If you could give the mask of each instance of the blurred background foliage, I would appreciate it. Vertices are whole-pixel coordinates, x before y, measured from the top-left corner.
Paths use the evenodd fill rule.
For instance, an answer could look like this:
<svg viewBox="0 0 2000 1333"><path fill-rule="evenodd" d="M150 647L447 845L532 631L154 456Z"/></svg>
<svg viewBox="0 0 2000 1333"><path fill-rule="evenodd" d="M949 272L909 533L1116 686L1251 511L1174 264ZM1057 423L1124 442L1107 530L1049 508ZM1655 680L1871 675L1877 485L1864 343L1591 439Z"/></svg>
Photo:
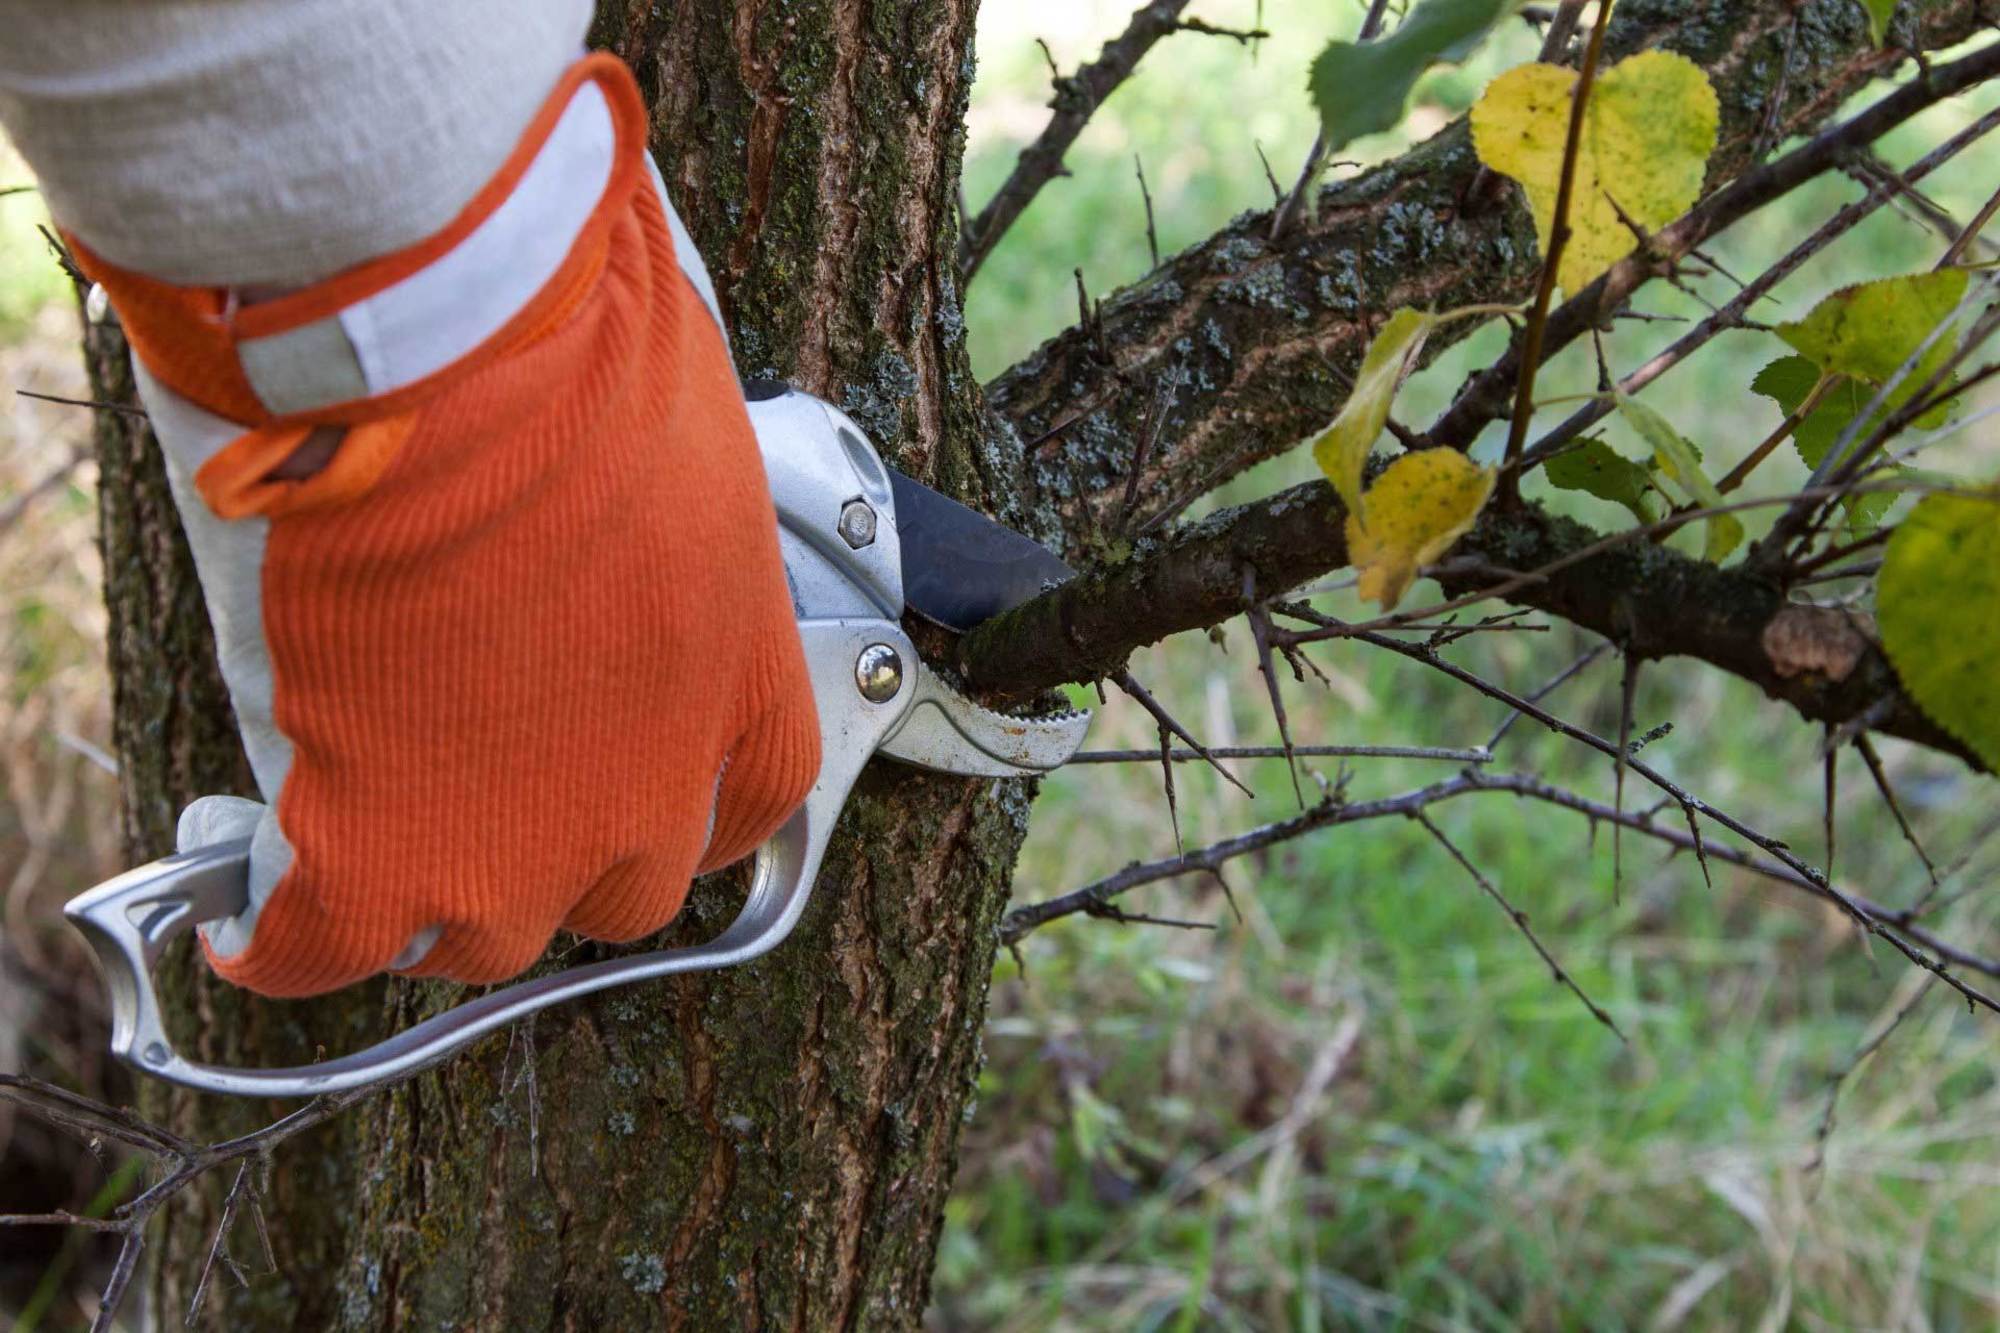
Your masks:
<svg viewBox="0 0 2000 1333"><path fill-rule="evenodd" d="M985 1070L941 1251L931 1323L936 1329L1986 1329L2000 1323L2000 1111L1994 1025L1923 989L1921 975L1860 950L1846 922L1789 890L1718 864L1711 889L1692 860L1628 834L1615 898L1609 832L1556 810L1481 795L1435 815L1632 1039L1622 1044L1561 990L1507 920L1419 825L1383 822L1330 831L1231 865L1234 911L1212 878L1143 888L1129 909L1214 925L1200 932L1072 918L1041 930L997 966ZM39 235L37 196L0 195L0 1065L118 1094L98 1055L101 1014L86 963L56 919L60 900L117 868L115 782L100 763L109 720L86 411L16 396L14 389L81 398L74 304ZM1134 157L1145 163L1163 255L1272 200L1258 148L1288 187L1313 135L1304 70L1322 43L1359 25L1351 0L1203 0L1201 19L1273 34L1255 44L1189 33L1167 38L1105 108L972 285L965 304L977 369L988 377L1074 320L1074 268L1099 295L1142 277L1149 265ZM1823 860L1821 734L1735 680L1673 661L1644 674L1633 730L1674 724L1647 756L1676 780ZM1015 0L983 7L966 176L968 205L982 205L1047 119L1048 52L1067 73L1124 26L1130 0ZM1285 684L1300 743L1482 744L1504 714L1435 673L1357 644L1317 656L1329 683ZM1176 848L1156 766L1069 769L1045 783L1015 891L1029 902ZM1949 761L1885 741L1896 790L1946 880L1937 927L1993 952L1996 788ZM1133 669L1211 745L1276 740L1244 630L1144 651ZM1647 396L1713 457L1732 463L1779 419L1747 383L1780 350L1767 334L1725 334ZM1890 904L1915 900L1929 883L1851 752L1838 774L1836 882ZM1782 285L1760 319L1795 318L1833 286L1930 265L1943 241L1906 211L1888 209ZM22 1328L75 1326L92 1249L75 1235L0 1233L0 1308ZM1197 846L1296 810L1283 763L1248 763L1253 801L1193 765L1178 769L1180 839ZM91 1199L104 1172L0 1108L0 1192L11 1205ZM1355 145L1373 161L1447 124L1499 70L1534 57L1535 35L1516 25L1468 66L1427 77L1402 130ZM1731 231L1713 254L1745 277L1862 188L1839 176L1818 182ZM1543 682L1591 644L1558 624L1462 641L1452 660L1519 690ZM1500 759L1609 800L1611 765L1529 725L1509 732ZM1496 325L1412 380L1397 415L1420 425L1505 337ZM1564 687L1551 706L1601 734L1617 730L1619 666L1607 658ZM1930 179L1927 194L1965 218L2000 181L2000 146L1985 145ZM1878 147L1903 165L1999 101L1986 90L1926 115ZM1436 763L1354 761L1350 794L1381 796L1449 775ZM1639 309L1682 318L1732 290L1721 275L1643 293ZM1679 331L1671 324L1623 324L1605 343L1614 369L1628 369ZM1153 746L1151 723L1114 692L1092 746ZM1241 478L1214 503L1249 499L1314 474L1303 451ZM1933 452L1933 464L1990 477L2000 455L1989 427ZM1594 387L1587 349L1542 376L1544 398ZM1837 1075L1906 1008L1895 1034L1843 1084L1830 1134L1822 1131ZM1572 494L1560 502L1607 528L1623 516ZM1341 770L1308 761L1307 799ZM0 189L27 180L0 148ZM1358 609L1338 587L1321 604Z"/></svg>

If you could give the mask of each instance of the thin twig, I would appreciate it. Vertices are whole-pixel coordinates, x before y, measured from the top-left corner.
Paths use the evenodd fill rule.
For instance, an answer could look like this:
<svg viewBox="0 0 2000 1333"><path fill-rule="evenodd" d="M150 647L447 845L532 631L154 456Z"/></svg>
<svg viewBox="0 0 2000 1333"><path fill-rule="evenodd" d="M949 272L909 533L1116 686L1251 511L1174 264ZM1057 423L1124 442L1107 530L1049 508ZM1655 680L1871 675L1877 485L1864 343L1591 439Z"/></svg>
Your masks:
<svg viewBox="0 0 2000 1333"><path fill-rule="evenodd" d="M1624 657L1621 685L1618 738L1614 758L1614 810L1622 812L1626 769L1633 753L1631 738L1632 721L1642 661L1628 649ZM1621 900L1622 847L1621 840L1622 823L1613 823L1613 904Z"/></svg>
<svg viewBox="0 0 2000 1333"><path fill-rule="evenodd" d="M1170 733L1184 742L1222 776L1246 795L1254 798L1254 793L1216 760L1212 752L1188 732L1156 698L1133 678L1129 670L1122 668L1108 677L1150 714L1163 733ZM1162 752L1166 753L1167 748L1163 735Z"/></svg>
<svg viewBox="0 0 2000 1333"><path fill-rule="evenodd" d="M1463 867L1485 894L1501 908L1550 969L1556 982L1570 990L1596 1020L1629 1044L1629 1040L1612 1017L1589 996L1546 947L1532 929L1528 915L1513 905L1499 889L1429 817L1419 808L1410 815Z"/></svg>
<svg viewBox="0 0 2000 1333"><path fill-rule="evenodd" d="M1538 703L1612 650L1613 645L1607 640L1599 643L1581 655L1556 675L1525 697L1531 703ZM1509 712L1485 744L1485 748L1489 753L1497 749L1500 742L1525 714L1516 709Z"/></svg>
<svg viewBox="0 0 2000 1333"><path fill-rule="evenodd" d="M1817 1173L1824 1164L1826 1147L1833 1131L1838 1100L1846 1085L1866 1062L1875 1054L1929 994L1930 984L1927 978L1895 1012L1890 1020L1860 1046L1844 1066L1831 1076L1825 1104L1815 1130L1813 1151L1804 1168L1805 1174Z"/></svg>
<svg viewBox="0 0 2000 1333"><path fill-rule="evenodd" d="M1494 760L1490 750L1476 747L1456 748L1384 745L1291 746L1290 753L1301 758L1326 757L1425 760L1471 764L1489 764ZM1210 747L1203 753L1185 749L1173 749L1169 756L1172 762L1181 763L1193 760L1283 758L1288 750L1281 746ZM1081 751L1071 757L1067 765L1154 762L1159 759L1159 751L1152 749Z"/></svg>
<svg viewBox="0 0 2000 1333"><path fill-rule="evenodd" d="M1948 971L1945 965L1902 937L1911 918L1905 914L1884 911L1834 886L1822 871L1797 857L1785 843L1755 830L1731 814L1700 799L1639 759L1628 759L1630 768L1680 804L1690 826L1690 840L1707 877L1707 855L1695 817L1699 815L1711 820L1777 859L1819 896L1842 911L1856 926L1865 949L1870 938L1881 938L1912 963L1936 975L1965 999L1968 1004L2000 1013L2000 1001L1964 983ZM1514 706L1561 734L1610 755L1613 744L1424 649L1384 635L1368 634L1362 640L1424 663L1481 692Z"/></svg>
<svg viewBox="0 0 2000 1333"><path fill-rule="evenodd" d="M48 403L112 411L141 420L148 420L148 413L142 408L129 404L97 399L81 399L49 394L17 388L15 392L19 396Z"/></svg>
<svg viewBox="0 0 2000 1333"><path fill-rule="evenodd" d="M1928 78L1908 83L1856 115L1760 168L1747 172L1702 201L1678 221L1653 235L1651 245L1623 260L1551 314L1542 347L1545 359L1585 332L1658 272L1662 263L1684 255L1720 231L1839 163L1853 149L1866 145L1931 106L2000 74L2000 43L1992 43L1948 65L1934 66ZM1472 379L1427 433L1439 444L1465 448L1489 422L1506 413L1518 385L1524 348L1518 342ZM1954 152L2000 123L2000 109L1994 110L1952 141Z"/></svg>
<svg viewBox="0 0 2000 1333"><path fill-rule="evenodd" d="M1132 74L1144 56L1163 38L1181 29L1181 13L1192 0L1154 0L1134 12L1125 30L1103 47L1097 59L1067 77L1060 76L1050 59L1055 90L1051 120L1038 137L1024 149L1010 175L980 212L961 230L960 265L962 283L969 283L1008 230L1047 182L1065 173L1063 158L1105 99Z"/></svg>
<svg viewBox="0 0 2000 1333"><path fill-rule="evenodd" d="M1940 882L1938 871L1914 832L1896 796L1881 759L1867 733L1863 732L1856 735L1853 742L1854 748L1860 753L1877 789L1907 842L1925 869L1931 887L1935 889Z"/></svg>
<svg viewBox="0 0 2000 1333"><path fill-rule="evenodd" d="M1142 197L1146 221L1146 235L1150 258L1150 270L1159 268L1160 256L1153 203L1143 170L1141 155L1134 153L1135 172Z"/></svg>
<svg viewBox="0 0 2000 1333"><path fill-rule="evenodd" d="M1328 149L1324 133L1316 135L1293 188L1274 212L1269 232L1269 239L1274 245L1282 240L1292 227L1310 190L1319 177ZM1388 12L1388 0L1372 0L1356 39L1359 44L1373 41L1380 33Z"/></svg>

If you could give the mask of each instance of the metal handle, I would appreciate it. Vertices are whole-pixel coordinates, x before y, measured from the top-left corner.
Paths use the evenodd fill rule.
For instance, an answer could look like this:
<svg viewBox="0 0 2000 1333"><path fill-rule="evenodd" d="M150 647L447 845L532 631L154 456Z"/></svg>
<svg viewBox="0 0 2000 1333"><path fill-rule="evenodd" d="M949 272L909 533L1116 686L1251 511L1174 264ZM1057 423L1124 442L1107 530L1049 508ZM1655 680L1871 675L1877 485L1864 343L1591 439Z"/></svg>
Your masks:
<svg viewBox="0 0 2000 1333"><path fill-rule="evenodd" d="M193 1089L246 1096L309 1097L393 1081L441 1061L479 1038L542 1009L606 989L662 976L734 966L769 952L787 937L804 911L836 820L863 765L902 717L917 693L904 674L892 696L869 700L855 688L855 664L865 650L885 643L915 663L915 649L897 626L878 620L820 620L799 622L824 742L821 772L804 806L756 853L749 897L734 922L707 945L602 961L511 985L462 1003L359 1052L307 1066L259 1069L207 1065L187 1060L174 1051L164 1028L152 972L166 946L201 922L240 912L247 894L247 839L165 858L108 881L70 901L64 913L84 934L100 963L113 1009L112 1053L147 1073Z"/></svg>

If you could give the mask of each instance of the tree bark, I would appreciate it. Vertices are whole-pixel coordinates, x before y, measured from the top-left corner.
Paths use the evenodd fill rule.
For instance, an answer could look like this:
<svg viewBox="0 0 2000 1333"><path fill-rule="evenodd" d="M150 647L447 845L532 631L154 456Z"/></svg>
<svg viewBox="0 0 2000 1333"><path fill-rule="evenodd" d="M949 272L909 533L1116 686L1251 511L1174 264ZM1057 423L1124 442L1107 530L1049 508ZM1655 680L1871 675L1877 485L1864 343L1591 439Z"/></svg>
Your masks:
<svg viewBox="0 0 2000 1333"><path fill-rule="evenodd" d="M907 1328L920 1320L964 1116L974 1085L996 927L1032 795L1026 784L953 780L882 765L863 777L806 917L784 949L748 968L637 987L546 1015L280 1149L270 1167L271 1237L280 1271L243 1289L219 1274L209 1287L209 1320L228 1329ZM656 156L717 280L745 375L778 373L845 406L903 469L983 503L972 455L985 421L958 314L954 209L975 8L971 0L633 3L603 9L593 38L631 63L653 103ZM128 841L134 858L169 850L176 811L194 795L249 788L194 575L144 426L108 413L99 426L104 534ZM264 1003L216 982L190 949L165 963L163 989L189 1047L205 1060L273 1065L357 1047L462 998L451 985L377 982L311 1003ZM219 1215L222 1180L177 1206L154 1238L153 1293L163 1320L185 1311ZM280 1108L151 1089L149 1109L187 1135L211 1139L268 1122ZM669 936L683 944L717 932L741 901L739 879L699 883ZM100 393L130 397L122 338L100 326L87 350ZM574 965L604 951L567 941L542 966ZM247 1228L233 1248L253 1270L258 1246Z"/></svg>
<svg viewBox="0 0 2000 1333"><path fill-rule="evenodd" d="M893 1328L918 1324L974 1077L998 921L1033 793L1030 785L947 779L883 765L863 776L804 921L785 948L745 969L642 986L553 1012L284 1146L269 1167L268 1209L278 1271L242 1288L218 1277L207 1297L212 1324L234 1329ZM954 212L976 0L606 0L593 39L633 65L652 104L656 157L716 279L744 375L782 374L844 406L903 469L1084 556L1117 547L1099 530L1162 374L1179 378L1176 418L1136 489L1146 514L1217 483L1332 417L1374 317L1397 304L1505 300L1533 276L1532 235L1517 206L1460 207L1474 170L1460 129L1327 196L1319 217L1274 251L1260 218L1238 224L1105 305L1105 331L1065 334L982 393L970 374L958 301ZM150 437L133 419L105 413L98 426L106 574L127 840L136 859L169 849L176 811L196 795L249 788L195 580ZM1782 123L1806 127L1897 58L1872 51L1853 0L1626 0L1618 42L1685 49L1725 84L1726 176L1749 162L1744 132L1774 80L1786 22L1802 25ZM377 1039L463 997L449 985L379 981L310 1003L265 1003L217 983L190 950L164 963L162 989L186 1047L206 1061L295 1064ZM153 1293L162 1319L179 1319L208 1254L226 1180L179 1201L154 1238ZM190 1137L215 1138L264 1125L282 1108L149 1088L147 1110ZM1260 534L1325 503L1308 494L1176 539L1285 570L1300 563ZM734 914L741 882L722 877L697 886L670 942L710 936ZM1976 23L1979 0L1911 0L1905 26L1926 44L1957 39ZM97 326L86 347L99 396L129 401L131 380L116 327ZM1195 563L1186 577L1219 619L1234 612L1236 582L1207 580ZM1053 671L1011 632L968 667L1007 656ZM605 950L559 944L543 968L576 964ZM1585 598L1551 609L1589 621L1613 614ZM259 1246L246 1230L233 1247L254 1269Z"/></svg>

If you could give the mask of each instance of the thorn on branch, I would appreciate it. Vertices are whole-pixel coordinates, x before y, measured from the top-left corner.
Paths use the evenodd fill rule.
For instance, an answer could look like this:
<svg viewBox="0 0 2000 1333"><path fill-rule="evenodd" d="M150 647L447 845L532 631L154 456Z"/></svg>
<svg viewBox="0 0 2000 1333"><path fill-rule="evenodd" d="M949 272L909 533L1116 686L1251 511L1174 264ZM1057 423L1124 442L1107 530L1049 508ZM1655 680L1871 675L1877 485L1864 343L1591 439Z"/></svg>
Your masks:
<svg viewBox="0 0 2000 1333"><path fill-rule="evenodd" d="M72 283L79 289L87 289L92 282L76 263L68 248L46 224L37 224L37 230L44 240L59 266Z"/></svg>
<svg viewBox="0 0 2000 1333"><path fill-rule="evenodd" d="M1079 316L1079 325L1089 338L1096 359L1105 366L1113 366L1114 360L1111 354L1101 315L1101 301L1093 302L1088 293L1081 267L1073 269L1078 300Z"/></svg>
<svg viewBox="0 0 2000 1333"><path fill-rule="evenodd" d="M1253 140L1253 145L1262 166L1263 171L1273 195L1274 206L1282 204L1284 197L1284 192L1276 177L1269 160L1259 141Z"/></svg>
<svg viewBox="0 0 2000 1333"><path fill-rule="evenodd" d="M1214 923L1199 922L1126 911L1111 903L1093 903L1082 909L1084 915L1121 924L1138 924L1155 925L1184 930L1216 930Z"/></svg>
<svg viewBox="0 0 2000 1333"><path fill-rule="evenodd" d="M1628 647L1625 654L1621 688L1617 746L1614 758L1614 812L1622 814L1626 769L1632 758L1631 731L1634 707L1642 662ZM1613 822L1613 904L1621 902L1622 858L1622 822Z"/></svg>
<svg viewBox="0 0 2000 1333"><path fill-rule="evenodd" d="M1036 36L1033 40L1043 55L1049 71L1051 82L1059 95L1062 91L1065 81L1052 50L1044 38Z"/></svg>
<svg viewBox="0 0 2000 1333"><path fill-rule="evenodd" d="M1220 889L1238 925L1242 924L1244 919L1232 888L1219 866L1208 866L1208 872Z"/></svg>
<svg viewBox="0 0 2000 1333"><path fill-rule="evenodd" d="M1134 158L1136 176L1143 200L1146 223L1146 235L1150 258L1150 271L1160 266L1160 256L1153 203L1143 170L1143 164L1139 154L1135 153Z"/></svg>
<svg viewBox="0 0 2000 1333"><path fill-rule="evenodd" d="M1291 735L1280 683L1274 667L1272 647L1272 627L1267 610L1256 600L1255 568L1246 567L1243 576L1243 593L1246 605L1246 616L1251 628L1258 656L1258 669L1266 685L1273 715L1279 732L1298 806L1302 811L1306 808L1299 776L1297 757Z"/></svg>
<svg viewBox="0 0 2000 1333"><path fill-rule="evenodd" d="M1254 793L1216 759L1210 750L1193 737L1152 694L1133 677L1128 669L1122 668L1108 677L1151 714L1163 734L1162 753L1166 753L1165 734L1169 732L1183 741L1223 777L1247 796L1254 799Z"/></svg>
<svg viewBox="0 0 2000 1333"><path fill-rule="evenodd" d="M1931 892L1935 892L1941 882L1938 871L1916 835L1904 812L1870 736L1864 731L1856 735L1853 742L1855 748L1860 753L1877 789L1906 840L1922 864L1928 877Z"/></svg>
<svg viewBox="0 0 2000 1333"><path fill-rule="evenodd" d="M1197 18L1179 20L1175 26L1175 30L1233 39L1245 45L1270 38L1271 33L1260 28L1244 29L1234 29L1213 25Z"/></svg>

